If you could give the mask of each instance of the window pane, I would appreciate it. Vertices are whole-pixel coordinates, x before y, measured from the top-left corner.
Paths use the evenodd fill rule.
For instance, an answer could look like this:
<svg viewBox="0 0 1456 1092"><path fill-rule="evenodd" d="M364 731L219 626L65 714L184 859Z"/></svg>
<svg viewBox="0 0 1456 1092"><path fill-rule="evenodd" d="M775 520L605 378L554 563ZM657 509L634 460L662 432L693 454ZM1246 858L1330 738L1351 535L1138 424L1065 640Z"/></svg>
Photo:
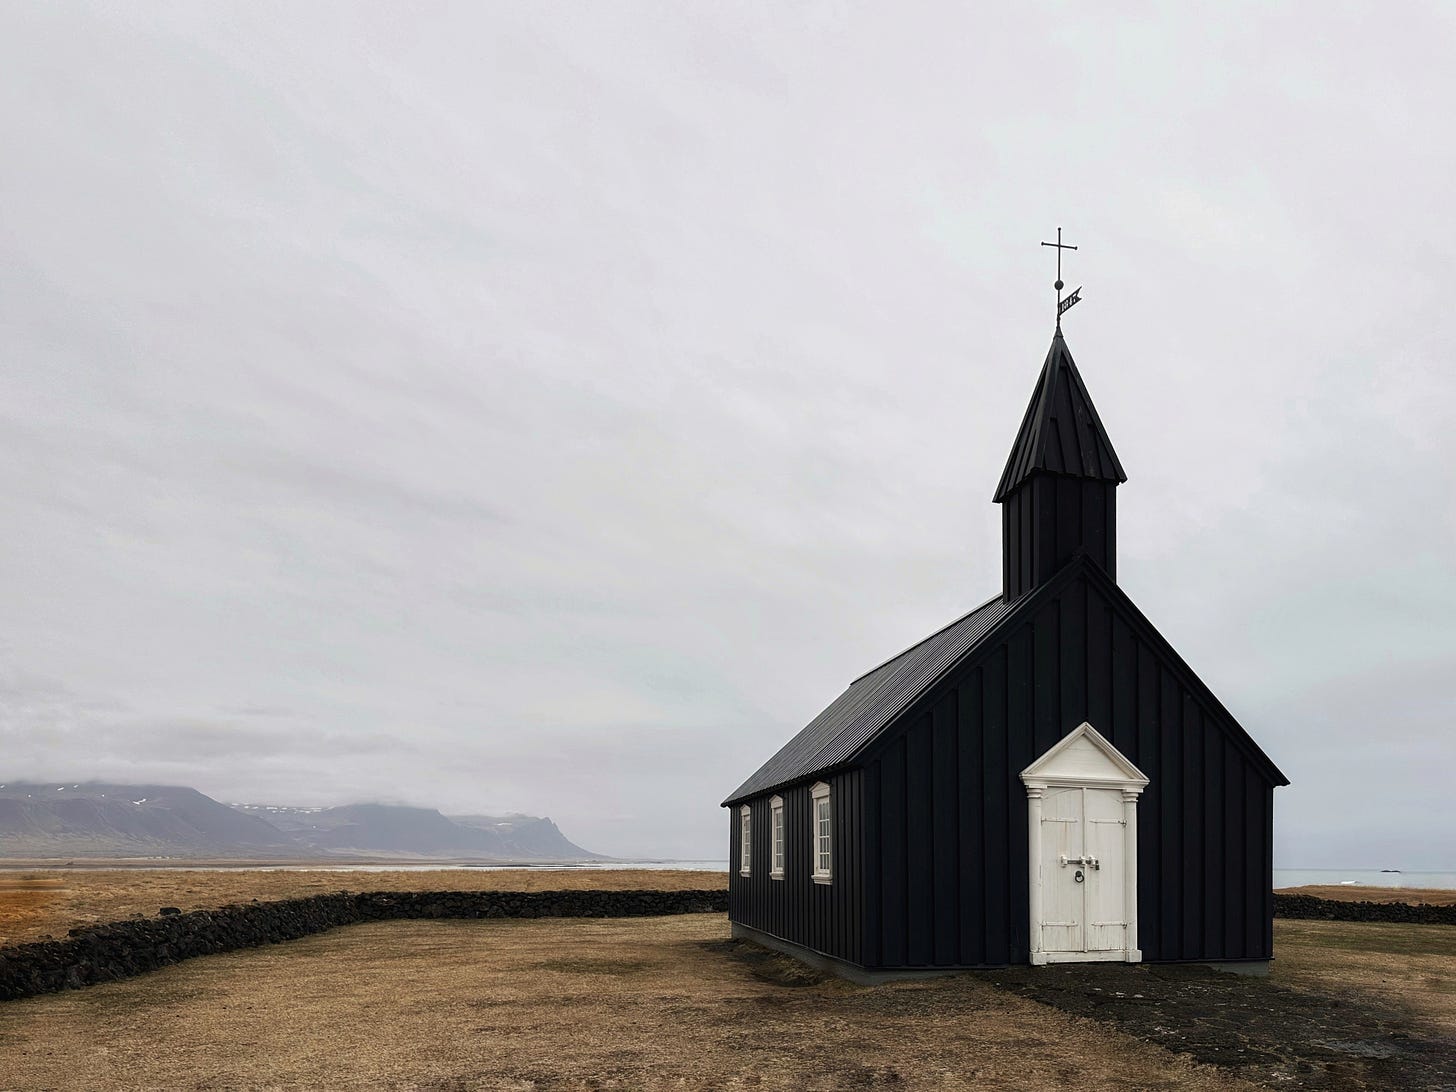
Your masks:
<svg viewBox="0 0 1456 1092"><path fill-rule="evenodd" d="M831 864L831 816L830 801L827 797L816 800L815 814L816 854L816 873L827 876L830 872Z"/></svg>
<svg viewBox="0 0 1456 1092"><path fill-rule="evenodd" d="M775 872L783 870L784 847L784 818L782 808L775 807L771 812L772 828L772 868Z"/></svg>

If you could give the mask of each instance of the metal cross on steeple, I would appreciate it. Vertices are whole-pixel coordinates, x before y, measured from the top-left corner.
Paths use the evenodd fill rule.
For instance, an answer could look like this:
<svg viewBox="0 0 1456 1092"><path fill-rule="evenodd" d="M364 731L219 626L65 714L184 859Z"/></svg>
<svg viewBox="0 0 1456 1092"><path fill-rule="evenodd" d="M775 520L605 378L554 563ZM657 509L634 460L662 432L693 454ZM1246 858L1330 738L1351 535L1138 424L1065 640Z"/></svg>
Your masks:
<svg viewBox="0 0 1456 1092"><path fill-rule="evenodd" d="M1060 322L1062 314L1080 301L1081 286L1071 292L1067 298L1063 301L1061 294L1064 284L1061 274L1061 250L1078 250L1077 246L1062 243L1062 228L1058 226L1058 235L1056 243L1042 242L1041 245L1056 248L1057 256L1057 278L1054 284L1057 294L1056 326L1060 331Z"/></svg>

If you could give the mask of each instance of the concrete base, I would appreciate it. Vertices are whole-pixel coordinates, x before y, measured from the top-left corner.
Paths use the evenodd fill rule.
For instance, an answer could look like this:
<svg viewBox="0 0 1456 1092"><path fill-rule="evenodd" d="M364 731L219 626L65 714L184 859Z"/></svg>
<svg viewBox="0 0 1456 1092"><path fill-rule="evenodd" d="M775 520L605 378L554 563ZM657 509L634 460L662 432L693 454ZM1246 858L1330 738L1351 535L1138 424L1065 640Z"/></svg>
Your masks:
<svg viewBox="0 0 1456 1092"><path fill-rule="evenodd" d="M929 979L965 973L963 970L941 969L874 971L809 949L736 922L731 922L731 936L737 939L745 939L764 947L792 957L809 966L861 985L875 985L897 981Z"/></svg>
<svg viewBox="0 0 1456 1092"><path fill-rule="evenodd" d="M1268 977L1270 965L1270 960L1249 960L1247 961L1212 961L1201 964L1218 970L1241 975L1260 977Z"/></svg>
<svg viewBox="0 0 1456 1092"><path fill-rule="evenodd" d="M861 985L874 985L897 981L921 980L996 969L996 967L930 968L920 969L872 970L806 948L737 922L730 922L732 938L744 939L794 958L809 966ZM1269 960L1235 961L1205 961L1199 964L1230 973L1263 977L1269 974Z"/></svg>

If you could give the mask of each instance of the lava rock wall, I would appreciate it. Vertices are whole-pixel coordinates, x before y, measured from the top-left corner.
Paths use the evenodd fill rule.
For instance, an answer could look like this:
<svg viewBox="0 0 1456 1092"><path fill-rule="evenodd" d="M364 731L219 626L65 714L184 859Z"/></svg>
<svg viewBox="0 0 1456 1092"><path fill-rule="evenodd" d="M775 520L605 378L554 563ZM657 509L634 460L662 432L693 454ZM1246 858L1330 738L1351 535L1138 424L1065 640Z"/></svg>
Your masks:
<svg viewBox="0 0 1456 1092"><path fill-rule="evenodd" d="M1365 901L1328 900L1306 895L1275 893L1274 898L1274 914L1278 918L1359 922L1385 922L1427 924L1456 924L1456 905L1448 906L1399 903L1376 903Z"/></svg>
<svg viewBox="0 0 1456 1092"><path fill-rule="evenodd" d="M373 921L420 919L630 917L727 911L726 890L650 891L577 891L533 892L387 892L326 894L297 899L245 904L73 929L68 938L0 948L0 1000L9 1000L131 977L194 957L296 939L341 926ZM1308 895L1274 895L1276 917L1299 919L1456 925L1456 906L1441 906L1334 901Z"/></svg>
<svg viewBox="0 0 1456 1092"><path fill-rule="evenodd" d="M727 891L579 891L533 892L407 892L337 893L271 902L262 902L77 928L66 939L31 943L0 949L0 1000L14 999L120 979L148 972L189 958L291 940L345 925L384 920L425 919L630 917L727 911Z"/></svg>

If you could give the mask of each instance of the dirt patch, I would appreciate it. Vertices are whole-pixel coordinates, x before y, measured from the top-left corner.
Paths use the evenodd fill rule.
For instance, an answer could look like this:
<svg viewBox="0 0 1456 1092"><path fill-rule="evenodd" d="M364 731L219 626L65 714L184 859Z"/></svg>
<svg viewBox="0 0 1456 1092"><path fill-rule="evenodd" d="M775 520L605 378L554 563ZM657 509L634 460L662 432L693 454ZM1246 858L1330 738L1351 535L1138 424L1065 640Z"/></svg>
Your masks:
<svg viewBox="0 0 1456 1092"><path fill-rule="evenodd" d="M987 981L1061 1010L1107 1023L1120 1031L1226 1069L1255 1083L1277 1087L1340 1090L1432 1090L1456 1088L1456 1040L1438 1014L1449 1014L1451 998L1442 999L1441 989L1418 991L1425 999L1412 1003L1412 995L1371 990L1365 976L1348 973L1348 953L1364 938L1373 966L1389 965L1392 952L1379 953L1378 933L1413 957L1436 964L1446 976L1445 958L1430 949L1451 941L1439 935L1449 927L1300 922L1276 924L1276 972L1265 980L1194 966L1087 964L981 972ZM1287 957L1295 967L1287 971L1280 965Z"/></svg>
<svg viewBox="0 0 1456 1092"><path fill-rule="evenodd" d="M1251 1092L1252 1086L1167 1051L965 977L864 989L835 978L786 985L775 981L781 957L729 939L722 914L628 920L395 922L356 926L282 945L194 960L139 979L0 1005L0 1043L7 1086L68 1089L365 1088L539 1092L570 1089L784 1089L1125 1090Z"/></svg>
<svg viewBox="0 0 1456 1092"><path fill-rule="evenodd" d="M570 975L609 975L618 976L642 974L654 965L650 962L642 960L600 959L583 958L585 959L559 959L542 961L536 965L536 969Z"/></svg>
<svg viewBox="0 0 1456 1092"><path fill-rule="evenodd" d="M816 969L798 960L755 944L738 939L720 939L702 943L703 950L715 957L732 959L748 969L758 980L779 986L792 987L815 986L834 980L835 976Z"/></svg>
<svg viewBox="0 0 1456 1092"><path fill-rule="evenodd" d="M174 906L185 912L259 900L265 902L342 891L432 891L659 890L726 889L726 872L651 870L548 870L544 869L403 871L235 870L189 871L174 869L123 869L92 871L34 870L11 875L0 874L0 945L63 936L73 927L156 915L161 907Z"/></svg>

